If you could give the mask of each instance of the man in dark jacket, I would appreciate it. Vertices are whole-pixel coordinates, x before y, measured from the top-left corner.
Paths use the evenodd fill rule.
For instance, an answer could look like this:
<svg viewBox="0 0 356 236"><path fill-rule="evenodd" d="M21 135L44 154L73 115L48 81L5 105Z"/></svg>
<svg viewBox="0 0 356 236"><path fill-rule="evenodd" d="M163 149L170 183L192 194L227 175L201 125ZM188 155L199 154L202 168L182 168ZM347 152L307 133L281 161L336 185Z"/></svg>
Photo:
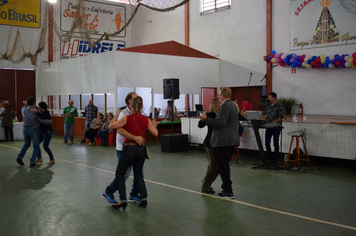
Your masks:
<svg viewBox="0 0 356 236"><path fill-rule="evenodd" d="M199 117L201 121L205 121L206 125L211 125L214 127L211 139L211 145L214 149L218 158L219 168L219 173L223 182L222 187L222 192L218 194L221 197L233 199L234 197L232 190L232 182L230 176L230 167L229 163L235 147L239 145L238 110L235 104L231 100L231 89L227 87L223 87L220 91L219 95L219 99L221 103L220 109L218 113L214 119L206 116L206 113L204 113Z"/></svg>

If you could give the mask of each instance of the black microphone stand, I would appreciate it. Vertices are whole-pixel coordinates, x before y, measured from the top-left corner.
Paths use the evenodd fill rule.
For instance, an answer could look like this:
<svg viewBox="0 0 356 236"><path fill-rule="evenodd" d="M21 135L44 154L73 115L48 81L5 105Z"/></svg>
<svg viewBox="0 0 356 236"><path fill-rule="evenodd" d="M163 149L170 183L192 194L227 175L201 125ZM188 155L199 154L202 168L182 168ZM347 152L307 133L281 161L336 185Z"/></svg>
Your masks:
<svg viewBox="0 0 356 236"><path fill-rule="evenodd" d="M260 135L258 129L259 131L259 126L256 121L257 120L252 120L254 121L251 121L257 142L259 149L260 157L262 161L262 165L257 166L253 167L252 168L252 169L263 168L267 168L267 161L266 157L261 140ZM271 72L272 68L278 66L272 64L270 68L261 80L260 82L261 82L268 77L266 76Z"/></svg>
<svg viewBox="0 0 356 236"><path fill-rule="evenodd" d="M272 68L277 66L278 65L274 65L272 64L270 69L269 70L264 76L261 80L260 82L262 82L265 78L266 80L267 76L272 69Z"/></svg>
<svg viewBox="0 0 356 236"><path fill-rule="evenodd" d="M252 76L252 72L251 71L250 76L247 87L245 93L244 100L246 99L248 103L247 102L248 106L248 110L249 108L249 87ZM238 153L237 154L237 162L236 160L235 164L240 164L245 167L248 167L238 159ZM238 152L238 150L236 151Z"/></svg>
<svg viewBox="0 0 356 236"><path fill-rule="evenodd" d="M271 71L273 67L277 67L277 65L273 65L273 63L270 68L261 80L260 82L262 82L265 78L266 80L267 76ZM265 100L263 102L261 98L261 102L265 103L265 104L269 103ZM267 90L267 85L266 88Z"/></svg>

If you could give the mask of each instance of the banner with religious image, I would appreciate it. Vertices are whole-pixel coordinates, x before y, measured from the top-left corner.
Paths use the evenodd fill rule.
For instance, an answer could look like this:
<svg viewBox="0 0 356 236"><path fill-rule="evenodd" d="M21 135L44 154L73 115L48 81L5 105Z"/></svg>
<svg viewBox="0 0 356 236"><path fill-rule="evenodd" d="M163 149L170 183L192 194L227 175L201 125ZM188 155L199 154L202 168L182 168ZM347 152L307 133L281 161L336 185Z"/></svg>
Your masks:
<svg viewBox="0 0 356 236"><path fill-rule="evenodd" d="M105 33L113 33L119 31L126 23L126 10L125 6L121 5L107 4L108 3L89 1L83 1L84 4L81 6L78 5L78 1L74 0L61 0L61 10L60 14L61 20L61 30L66 31L70 31L73 23L73 19L79 15L85 21L81 21L76 27L76 32L79 32L80 29L87 29L91 35L92 34L101 35ZM126 37L126 29L116 36L118 37ZM80 14L79 11L79 6L80 8Z"/></svg>
<svg viewBox="0 0 356 236"><path fill-rule="evenodd" d="M356 0L291 0L290 4L291 26L291 50L295 50L320 47L341 45L352 44L356 44Z"/></svg>

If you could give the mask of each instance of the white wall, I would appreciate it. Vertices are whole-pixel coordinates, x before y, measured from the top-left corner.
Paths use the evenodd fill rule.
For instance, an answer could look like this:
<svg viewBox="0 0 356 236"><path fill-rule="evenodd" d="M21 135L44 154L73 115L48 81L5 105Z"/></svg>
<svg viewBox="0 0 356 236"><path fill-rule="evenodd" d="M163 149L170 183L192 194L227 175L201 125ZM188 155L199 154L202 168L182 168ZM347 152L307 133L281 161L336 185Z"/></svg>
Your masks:
<svg viewBox="0 0 356 236"><path fill-rule="evenodd" d="M266 55L266 2L259 0L250 0L248 1L232 1L231 9L201 16L199 12L199 1L190 1L190 47L191 47L221 59L219 76L220 76L219 86L246 86L251 72L253 73L251 81L252 86L265 85L265 81L260 82L266 72L266 64L262 57ZM290 67L283 68L279 67L273 69L273 90L280 96L293 96L304 105L304 113L309 114L336 115L356 115L354 92L356 88L356 70L347 68L319 70L307 69L297 69L297 74L292 74ZM279 52L290 53L290 11L289 7L290 1L286 0L273 0L273 49ZM147 32L148 26L137 23L133 28L133 38L140 39L131 41L133 46L155 42L165 41L168 39L160 34L152 35L151 31ZM349 45L292 51L299 55L306 54L318 56L322 54L328 55L352 53L356 51L356 44ZM172 24L165 27L160 25L162 31L168 31L171 36L180 35L169 39L182 42L182 28ZM175 21L180 21L184 27L184 6L176 12L165 13L164 20L169 22L169 18ZM152 11L145 11L144 16L146 20L158 18L159 14Z"/></svg>
<svg viewBox="0 0 356 236"><path fill-rule="evenodd" d="M153 94L163 94L163 79L168 78L179 78L180 82L180 94L200 94L201 86L212 87L218 87L219 69L219 61L215 59L209 59L148 54L117 51L114 52L96 55L90 55L85 57L58 61L41 66L39 73L37 85L37 91L38 95L61 95L78 94L115 93L117 87L153 87Z"/></svg>
<svg viewBox="0 0 356 236"><path fill-rule="evenodd" d="M231 9L210 14L200 15L200 1L190 1L190 46L194 48L219 58L225 62L221 62L220 85L233 87L242 86L247 86L249 75L253 71L253 76L251 80L251 85L262 85L260 81L265 73L265 63L262 58L266 53L265 39L266 37L265 28L266 10L265 1L257 0L251 0L247 1L232 1ZM235 64L235 69L230 66Z"/></svg>
<svg viewBox="0 0 356 236"><path fill-rule="evenodd" d="M203 74L197 74L193 68L197 66L195 61L189 59L175 60L176 63L180 63L185 72L178 71L176 64L169 64L169 61L161 60L159 56L155 57L156 65L149 61L154 57L147 55L142 55L134 62L130 60L130 55L119 60L130 67L119 67L106 58L105 62L115 67L115 78L108 81L117 81L130 87L135 80L138 86L148 86L149 81L155 81L156 76L181 78L181 86L197 93L194 88L199 88L208 84L213 84L217 86L245 86L252 71L251 86L264 85L265 82L259 83L266 72L266 67L262 57L266 55L266 2L259 0L250 0L248 1L232 1L231 9L201 16L199 12L199 1L190 1L190 47L220 58L217 73L200 83ZM327 70L297 69L297 74L291 74L291 68L273 68L273 90L280 96L295 96L298 102L303 102L305 113L310 114L341 115L356 115L353 95L356 88L356 69L331 69ZM141 7L132 23L131 28L127 34L128 38L127 46L135 46L171 40L184 44L184 6L168 13L159 13ZM279 52L290 53L290 19L289 0L273 0L273 49ZM292 51L298 54L321 55L345 54L356 51L356 44ZM32 45L38 37L38 30L18 27L25 45ZM1 52L6 51L9 28L5 26L0 26L0 41L5 42L0 45ZM12 64L4 60L0 60L0 67L15 67L34 68L27 58L23 64ZM98 78L106 73L101 74L95 69L102 70L95 64L92 68L86 66L88 76ZM49 79L59 76L51 73L56 70L60 70L60 67L50 67L43 65L47 68L43 75L50 73L51 77L44 76ZM152 84L155 93L162 93L161 78ZM63 79L70 72L61 70L60 75ZM13 40L15 32L9 32ZM110 89L114 87L112 83L106 87ZM39 62L48 59L39 57ZM146 73L153 68L153 73ZM209 65L204 69L210 69ZM125 72L130 68L131 72ZM199 76L199 80L193 79ZM66 89L62 85L61 90ZM93 58L88 60L97 60Z"/></svg>
<svg viewBox="0 0 356 236"><path fill-rule="evenodd" d="M179 43L184 44L184 6L167 13L162 13L155 11L153 11L143 7L140 7L135 17L132 22L132 41L131 39L132 46L136 46L140 45L149 44L173 40Z"/></svg>
<svg viewBox="0 0 356 236"><path fill-rule="evenodd" d="M7 48L9 44L11 47L14 43L17 30L21 36L21 40L18 45L18 48L24 47L24 52L28 52L34 53L38 47L40 37L41 29L21 27L0 25L0 42L2 42L0 45L0 53L9 53L12 48ZM0 60L0 68L35 68L36 66L32 65L30 59L26 58L22 63L12 63L7 60ZM53 60L55 61L60 60L60 52L63 45L57 37L54 31L54 42L53 40L54 49ZM57 3L53 4L55 24L60 28L61 24L60 20L61 10L60 5L62 1L58 0ZM131 24L126 29L126 37L111 37L110 40L117 40L126 42L126 47L131 47ZM38 55L37 66L41 66L44 61L48 61L48 42L46 38L44 51ZM46 8L46 4L47 0L41 0L41 28L44 24L44 13ZM130 5L124 4L116 4L125 6L126 10L126 16L128 19L131 15L133 9ZM94 40L99 38L99 35L90 35ZM105 2L106 4L115 5L114 2ZM73 34L73 37L80 36L79 34ZM21 55L23 51L19 50ZM100 0L95 2L101 2Z"/></svg>
<svg viewBox="0 0 356 236"><path fill-rule="evenodd" d="M280 96L293 96L297 98L297 101L303 103L303 109L306 114L341 115L356 115L356 106L354 106L356 85L356 70L348 68L328 69L297 69L296 74L292 74L290 67L283 68L275 67L273 77L273 90L277 92ZM273 47L276 51L290 53L290 33L289 10L289 1L281 0L275 0L273 3ZM300 50L295 50L292 52L300 55L305 54L318 56L322 54L329 56L337 54L344 54L356 52L356 44L350 44L348 45Z"/></svg>
<svg viewBox="0 0 356 236"><path fill-rule="evenodd" d="M38 46L40 35L40 29L23 27L0 25L0 53L5 53L9 54L14 44L17 33L21 34L20 35L20 39L17 43L17 49L21 49L18 51L21 53L16 54L15 59L18 59L20 55L26 52L30 52L34 54ZM20 63L13 63L7 60L0 60L0 68L29 68L34 69L35 67L31 62L29 58L27 58ZM43 24L43 12L45 8L45 2L41 0L41 27ZM38 62L47 61L47 54L43 53L38 56ZM23 47L24 51L20 48Z"/></svg>

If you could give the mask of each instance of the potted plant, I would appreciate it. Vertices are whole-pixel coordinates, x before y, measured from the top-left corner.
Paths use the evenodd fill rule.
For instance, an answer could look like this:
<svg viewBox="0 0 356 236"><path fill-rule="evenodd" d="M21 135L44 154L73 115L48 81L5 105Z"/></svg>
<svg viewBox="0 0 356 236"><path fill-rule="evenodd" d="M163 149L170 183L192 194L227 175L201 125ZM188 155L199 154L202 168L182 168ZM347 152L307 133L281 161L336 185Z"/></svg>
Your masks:
<svg viewBox="0 0 356 236"><path fill-rule="evenodd" d="M268 103L267 99L266 101L259 101L259 105L261 110L262 110L263 114L265 114L267 109Z"/></svg>
<svg viewBox="0 0 356 236"><path fill-rule="evenodd" d="M296 103L296 99L293 97L285 98L287 97L281 97L276 100L279 101L283 106L286 111L286 114L291 114L291 110L292 108Z"/></svg>

